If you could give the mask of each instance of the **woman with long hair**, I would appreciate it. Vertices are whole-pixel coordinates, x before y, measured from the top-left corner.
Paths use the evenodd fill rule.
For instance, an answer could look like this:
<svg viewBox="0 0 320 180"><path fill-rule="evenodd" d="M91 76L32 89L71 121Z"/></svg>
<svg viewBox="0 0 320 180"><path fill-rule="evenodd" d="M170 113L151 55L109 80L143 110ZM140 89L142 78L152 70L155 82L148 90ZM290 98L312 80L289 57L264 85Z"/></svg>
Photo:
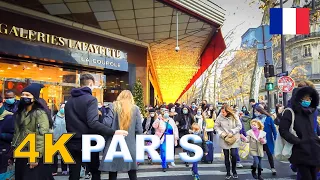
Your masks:
<svg viewBox="0 0 320 180"><path fill-rule="evenodd" d="M137 173L136 150L136 134L143 134L142 121L140 111L138 106L135 105L132 93L128 90L125 90L120 93L115 102L111 105L109 105L110 110L113 111L114 117L106 117L111 121L112 121L111 125L112 129L117 130L123 130L128 131L128 135L125 138L126 143L128 146L133 162L126 162L121 158L117 158L110 162L101 162L99 170L109 172L109 180L117 180L117 171L124 171L128 173L130 180L137 180ZM103 155L103 159L105 159L108 150L111 143L112 138L108 138L110 139L106 139L106 145L104 149ZM118 148L117 151L121 151Z"/></svg>
<svg viewBox="0 0 320 180"><path fill-rule="evenodd" d="M12 144L13 147L17 147L26 137L30 133L36 133L36 151L40 153L40 157L36 161L35 163L29 162L28 158L17 158L15 164L15 180L24 180L28 179L37 180L49 180L53 179L51 172L51 168L50 164L43 164L44 146L44 135L51 132L51 129L53 125L50 115L46 110L42 103L39 103L39 99L40 91L44 86L41 84L32 83L24 89L23 89L18 109L15 115L15 131Z"/></svg>
<svg viewBox="0 0 320 180"><path fill-rule="evenodd" d="M277 131L271 114L266 111L262 108L261 107L257 107L254 111L256 119L258 119L263 123L264 127L264 129L263 129L266 133L266 135L267 143L263 145L263 150L266 152L271 169L273 175L276 175L276 171L274 163L273 154L274 154L275 142L277 135Z"/></svg>
<svg viewBox="0 0 320 180"><path fill-rule="evenodd" d="M224 152L226 171L227 169L226 179L230 179L231 175L230 170L231 172L230 163L230 155L231 157L231 161L233 177L235 179L239 178L238 177L236 170L237 156L237 150L240 146L240 131L242 127L241 123L238 117L238 116L235 115L233 109L229 106L227 105L221 108L221 113L216 120L214 128L219 136L219 143L222 150L223 148L223 154Z"/></svg>

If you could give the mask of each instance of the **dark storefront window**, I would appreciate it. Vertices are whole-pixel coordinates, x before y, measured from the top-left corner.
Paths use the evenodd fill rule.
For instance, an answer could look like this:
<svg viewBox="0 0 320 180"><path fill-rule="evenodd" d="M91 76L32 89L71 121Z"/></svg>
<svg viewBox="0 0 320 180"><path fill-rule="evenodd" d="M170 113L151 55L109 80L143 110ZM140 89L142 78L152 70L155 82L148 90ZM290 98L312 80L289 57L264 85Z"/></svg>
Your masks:
<svg viewBox="0 0 320 180"><path fill-rule="evenodd" d="M129 73L127 72L122 72L106 70L105 72L106 78L106 86L104 90L104 102L111 102L115 101L120 92L124 90L131 90L131 88L129 85Z"/></svg>

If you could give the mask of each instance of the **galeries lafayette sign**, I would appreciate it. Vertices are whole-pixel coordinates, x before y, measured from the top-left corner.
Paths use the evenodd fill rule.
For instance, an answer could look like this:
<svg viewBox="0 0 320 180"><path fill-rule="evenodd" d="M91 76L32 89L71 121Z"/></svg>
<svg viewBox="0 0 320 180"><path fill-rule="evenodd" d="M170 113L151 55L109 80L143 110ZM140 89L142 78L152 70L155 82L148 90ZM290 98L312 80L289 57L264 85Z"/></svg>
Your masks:
<svg viewBox="0 0 320 180"><path fill-rule="evenodd" d="M61 37L54 35L44 33L17 27L15 26L9 26L6 24L0 24L0 34L8 35L13 36L24 39L29 41L38 42L44 43L57 46L65 47L82 51L86 51L92 53L116 59L127 59L127 54L119 50L113 49L98 45L88 43L74 40Z"/></svg>

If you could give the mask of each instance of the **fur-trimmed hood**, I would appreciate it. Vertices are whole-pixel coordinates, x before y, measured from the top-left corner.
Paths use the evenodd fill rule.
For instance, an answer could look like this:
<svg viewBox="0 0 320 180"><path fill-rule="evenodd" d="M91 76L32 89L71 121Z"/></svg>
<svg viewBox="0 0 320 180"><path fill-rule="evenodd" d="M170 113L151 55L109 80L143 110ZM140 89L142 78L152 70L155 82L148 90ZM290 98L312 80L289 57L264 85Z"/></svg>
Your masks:
<svg viewBox="0 0 320 180"><path fill-rule="evenodd" d="M319 94L316 90L311 87L302 87L300 88L296 88L296 89L291 100L292 100L292 107L294 110L298 110L302 108L301 104L301 100L305 95L309 94L312 99L311 103L310 108L312 108L316 109L319 104Z"/></svg>

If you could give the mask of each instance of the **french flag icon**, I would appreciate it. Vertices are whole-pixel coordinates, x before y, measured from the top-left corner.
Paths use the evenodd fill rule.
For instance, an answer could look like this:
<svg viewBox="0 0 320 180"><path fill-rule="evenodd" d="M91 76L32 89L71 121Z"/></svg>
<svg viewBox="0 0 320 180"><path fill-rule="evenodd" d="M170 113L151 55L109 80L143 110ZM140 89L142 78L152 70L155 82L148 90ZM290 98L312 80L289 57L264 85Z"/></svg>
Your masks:
<svg viewBox="0 0 320 180"><path fill-rule="evenodd" d="M270 8L270 34L294 35L298 34L303 35L310 34L310 27L309 23L310 19L310 10L307 8Z"/></svg>

